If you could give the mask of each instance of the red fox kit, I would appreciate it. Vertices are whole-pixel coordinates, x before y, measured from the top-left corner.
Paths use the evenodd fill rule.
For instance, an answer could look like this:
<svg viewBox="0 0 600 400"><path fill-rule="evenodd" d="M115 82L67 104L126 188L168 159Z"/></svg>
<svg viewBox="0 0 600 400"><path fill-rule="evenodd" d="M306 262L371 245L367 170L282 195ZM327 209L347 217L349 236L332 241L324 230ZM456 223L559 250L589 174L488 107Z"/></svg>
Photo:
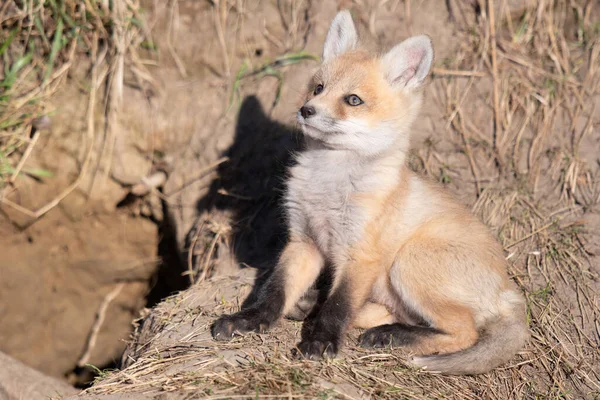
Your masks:
<svg viewBox="0 0 600 400"><path fill-rule="evenodd" d="M306 140L306 147L291 170L285 201L290 237L277 265L254 305L235 314L221 317L212 327L213 338L228 341L234 334L250 331L264 331L289 311L325 270L333 277L326 300L319 308L297 349L307 358L335 356L349 327L366 328L359 342L366 347L401 346L418 355L412 361L417 366L448 374L481 374L511 359L524 345L528 337L524 299L508 278L502 249L481 222L441 189L410 171L406 165L410 128L421 106L420 88L430 69L433 57L432 41L426 36L410 37L382 56L374 56L359 48L357 34L349 11L341 11L333 21L324 44L323 63L309 84L309 94L297 117Z"/></svg>

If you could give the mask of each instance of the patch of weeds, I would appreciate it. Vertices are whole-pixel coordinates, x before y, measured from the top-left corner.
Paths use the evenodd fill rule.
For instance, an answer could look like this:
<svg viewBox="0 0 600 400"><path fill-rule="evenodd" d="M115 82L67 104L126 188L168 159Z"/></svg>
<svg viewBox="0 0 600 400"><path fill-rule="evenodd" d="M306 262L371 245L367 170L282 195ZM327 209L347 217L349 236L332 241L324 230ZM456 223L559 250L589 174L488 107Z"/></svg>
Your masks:
<svg viewBox="0 0 600 400"><path fill-rule="evenodd" d="M517 43L520 42L523 38L528 29L529 25L529 17L528 13L526 13L521 17L519 25L515 33L512 41Z"/></svg>
<svg viewBox="0 0 600 400"><path fill-rule="evenodd" d="M118 371L115 369L111 369L109 368L105 369L101 369L94 365L90 364L85 364L85 367L90 368L95 374L94 383L99 381L105 378L110 375L111 372Z"/></svg>
<svg viewBox="0 0 600 400"><path fill-rule="evenodd" d="M452 179L448 172L451 168L446 164L445 164L440 167L439 172L439 176L438 180L443 184L448 184L452 182Z"/></svg>
<svg viewBox="0 0 600 400"><path fill-rule="evenodd" d="M158 51L158 47L156 43L154 41L150 40L143 40L140 45L142 49L148 50L153 52L157 52Z"/></svg>
<svg viewBox="0 0 600 400"><path fill-rule="evenodd" d="M50 113L48 100L59 88L73 65L77 65L75 58L80 56L91 55L94 44L101 42L112 51L114 38L113 29L115 25L112 2L106 7L107 2L63 0L30 1L14 0L7 3L13 3L14 14L0 22L0 121L0 144L1 158L0 188L14 171L7 171L9 166L14 169L19 161L28 140L27 134L37 118ZM133 35L133 30L139 30L139 22L126 17L123 31ZM21 172L37 178L52 176L48 171L23 168ZM128 2L125 13L135 14L136 2ZM10 152L8 147L18 142L17 148Z"/></svg>
<svg viewBox="0 0 600 400"><path fill-rule="evenodd" d="M545 287L531 292L530 295L531 296L541 300L545 303L547 304L549 300L549 296L553 294L552 288L551 287L550 282L548 282Z"/></svg>
<svg viewBox="0 0 600 400"><path fill-rule="evenodd" d="M316 393L316 396L318 399L325 400L333 398L335 398L335 391L332 389L325 389L327 390L323 390Z"/></svg>
<svg viewBox="0 0 600 400"><path fill-rule="evenodd" d="M303 388L307 387L311 385L311 380L305 371L297 368L291 368L288 374L290 380L293 386L299 388Z"/></svg>
<svg viewBox="0 0 600 400"><path fill-rule="evenodd" d="M276 92L272 107L275 107L279 102L283 85L283 75L280 69L286 66L297 64L306 61L320 61L319 57L310 53L303 51L293 52L284 54L278 57L273 61L267 62L261 66L255 69L251 69L248 59L244 61L233 82L229 103L226 113L231 110L236 102L239 104L241 97L241 81L252 76L257 79L261 79L268 76L277 78L278 83Z"/></svg>

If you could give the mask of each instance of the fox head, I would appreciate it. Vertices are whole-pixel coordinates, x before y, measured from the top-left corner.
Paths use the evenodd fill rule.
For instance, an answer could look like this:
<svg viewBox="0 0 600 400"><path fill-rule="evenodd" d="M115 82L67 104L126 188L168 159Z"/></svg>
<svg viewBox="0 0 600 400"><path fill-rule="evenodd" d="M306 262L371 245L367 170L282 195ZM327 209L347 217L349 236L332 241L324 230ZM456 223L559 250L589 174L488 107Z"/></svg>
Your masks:
<svg viewBox="0 0 600 400"><path fill-rule="evenodd" d="M307 99L296 115L305 135L327 148L352 151L365 156L375 155L390 149L406 150L408 146L408 129L419 111L422 99L420 88L430 69L433 58L432 44L428 36L416 36L406 39L381 56L372 55L358 47L358 36L349 11L340 11L333 20L325 40L321 65L309 84Z"/></svg>

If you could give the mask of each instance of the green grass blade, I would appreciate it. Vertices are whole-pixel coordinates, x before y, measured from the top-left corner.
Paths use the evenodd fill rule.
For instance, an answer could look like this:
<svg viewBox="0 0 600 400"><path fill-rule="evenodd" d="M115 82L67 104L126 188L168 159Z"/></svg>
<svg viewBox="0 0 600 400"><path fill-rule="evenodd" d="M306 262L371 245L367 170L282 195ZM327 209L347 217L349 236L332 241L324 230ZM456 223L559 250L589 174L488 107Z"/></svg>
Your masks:
<svg viewBox="0 0 600 400"><path fill-rule="evenodd" d="M254 76L258 79L260 79L266 76L272 76L278 78L278 83L275 100L273 106L277 105L280 99L283 83L283 76L281 72L276 69L308 60L316 61L320 61L320 57L304 51L294 53L287 53L281 56L277 57L274 61L265 63L261 67L249 71L249 66L247 60L244 63L238 72L232 85L232 89L230 97L229 105L225 113L226 115L232 108L235 100L235 96L239 94L242 79Z"/></svg>
<svg viewBox="0 0 600 400"><path fill-rule="evenodd" d="M235 79L232 85L232 89L231 91L229 104L225 114L227 114L232 108L235 100L235 96L239 93L241 81L243 78L247 76L247 71L249 67L247 60L245 60L237 74Z"/></svg>
<svg viewBox="0 0 600 400"><path fill-rule="evenodd" d="M77 28L78 26L70 17L65 11L65 7L64 0L60 0L59 3L60 3L60 7L57 5L55 0L49 0L49 2L53 10L54 15L60 19L66 21L67 25L72 28Z"/></svg>
<svg viewBox="0 0 600 400"><path fill-rule="evenodd" d="M46 35L45 30L42 23L40 18L39 17L35 17L34 19L34 23L40 34L45 45L49 47L50 47L50 43Z"/></svg>
<svg viewBox="0 0 600 400"><path fill-rule="evenodd" d="M48 64L44 78L43 84L45 84L50 76L51 75L56 57L62 48L63 44L62 39L63 27L64 27L62 18L59 18L56 30L52 44L51 51L49 57Z"/></svg>
<svg viewBox="0 0 600 400"><path fill-rule="evenodd" d="M31 169L27 168L29 169L23 169L22 172L29 175L40 178L49 178L54 176L52 172L44 169L35 168Z"/></svg>
<svg viewBox="0 0 600 400"><path fill-rule="evenodd" d="M14 28L10 33L8 37L0 47L0 56L4 55L3 54L10 45L11 44L19 29L18 27L16 28Z"/></svg>
<svg viewBox="0 0 600 400"><path fill-rule="evenodd" d="M22 122L21 119L7 119L7 120L0 122L0 129L4 130L12 127L17 126Z"/></svg>
<svg viewBox="0 0 600 400"><path fill-rule="evenodd" d="M33 59L33 49L31 49L29 53L22 57L17 60L10 68L10 69L6 75L4 80L0 82L0 87L6 88L7 90L11 88L15 81L16 81L18 72Z"/></svg>
<svg viewBox="0 0 600 400"><path fill-rule="evenodd" d="M294 64L307 60L320 61L320 57L308 52L304 51L293 53L287 53L275 59L275 66L282 66Z"/></svg>

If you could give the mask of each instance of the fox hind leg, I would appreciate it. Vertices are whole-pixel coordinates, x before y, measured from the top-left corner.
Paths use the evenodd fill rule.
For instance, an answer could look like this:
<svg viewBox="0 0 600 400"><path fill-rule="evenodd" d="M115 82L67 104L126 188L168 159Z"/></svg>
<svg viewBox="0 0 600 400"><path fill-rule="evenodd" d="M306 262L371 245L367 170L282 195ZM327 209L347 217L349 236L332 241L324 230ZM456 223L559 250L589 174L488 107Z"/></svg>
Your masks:
<svg viewBox="0 0 600 400"><path fill-rule="evenodd" d="M369 301L365 303L354 318L352 325L353 327L358 328L369 329L378 326L392 324L396 322L396 317L383 305Z"/></svg>
<svg viewBox="0 0 600 400"><path fill-rule="evenodd" d="M456 352L472 346L479 337L472 309L448 297L444 284L457 281L450 276L442 276L462 269L455 265L440 265L447 262L460 263L468 263L454 250L453 254L439 249L449 248L444 242L434 238L426 238L413 243L409 242L403 247L390 271L390 282L394 290L402 296L405 304L410 304L413 312L422 317L427 325L390 324L372 328L363 334L361 344L368 347L393 346L401 346L418 354L431 354ZM437 268L423 268L434 264Z"/></svg>

